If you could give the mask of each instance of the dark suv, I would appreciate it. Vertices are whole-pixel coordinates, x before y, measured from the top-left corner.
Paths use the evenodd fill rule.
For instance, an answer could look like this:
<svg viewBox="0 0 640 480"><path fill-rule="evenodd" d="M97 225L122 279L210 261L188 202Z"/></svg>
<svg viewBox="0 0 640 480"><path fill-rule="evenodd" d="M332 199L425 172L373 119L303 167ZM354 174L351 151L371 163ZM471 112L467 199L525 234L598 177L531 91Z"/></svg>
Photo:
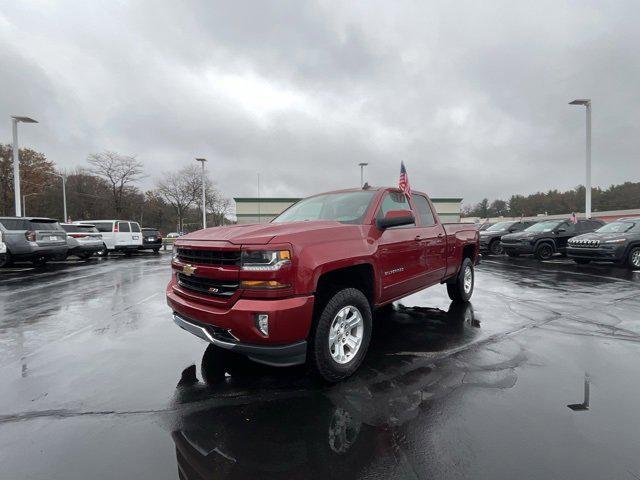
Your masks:
<svg viewBox="0 0 640 480"><path fill-rule="evenodd" d="M571 219L565 220L560 219L543 221L533 225L522 232L505 235L500 240L505 253L511 257L515 257L521 254L533 254L540 260L548 260L556 253L565 253L568 240L575 236L594 231L604 225L602 221L594 219L581 219L574 223Z"/></svg>
<svg viewBox="0 0 640 480"><path fill-rule="evenodd" d="M535 221L503 221L492 225L486 229L480 231L480 250L495 255L500 255L504 253L502 246L500 241L503 235L522 231L527 228L536 223Z"/></svg>
<svg viewBox="0 0 640 480"><path fill-rule="evenodd" d="M593 260L614 262L628 265L631 269L640 269L640 218L627 218L612 222L603 226L594 232L574 237L569 240L567 247L567 255L579 264L586 264Z"/></svg>
<svg viewBox="0 0 640 480"><path fill-rule="evenodd" d="M143 245L137 248L140 250L150 249L154 251L154 253L158 253L163 244L163 240L161 235L158 229L152 228L141 228Z"/></svg>

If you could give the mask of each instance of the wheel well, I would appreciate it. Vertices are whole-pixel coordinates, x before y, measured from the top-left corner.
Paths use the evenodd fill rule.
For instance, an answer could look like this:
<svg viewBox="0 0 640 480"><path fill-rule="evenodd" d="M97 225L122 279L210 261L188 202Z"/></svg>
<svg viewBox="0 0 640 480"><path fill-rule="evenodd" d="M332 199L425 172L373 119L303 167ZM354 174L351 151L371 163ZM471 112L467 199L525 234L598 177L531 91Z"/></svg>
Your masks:
<svg viewBox="0 0 640 480"><path fill-rule="evenodd" d="M540 239L542 240L538 240L535 245L534 250L538 248L538 246L544 243L551 245L551 246L555 253L556 250L557 252L557 246L554 240L552 239Z"/></svg>
<svg viewBox="0 0 640 480"><path fill-rule="evenodd" d="M342 268L323 273L318 280L316 291L316 295L320 301L316 304L321 304L326 297L338 290L345 287L352 287L361 290L365 295L371 304L373 304L374 296L374 278L372 265L368 264L362 264L349 267Z"/></svg>
<svg viewBox="0 0 640 480"><path fill-rule="evenodd" d="M463 247L462 254L462 259L466 258L470 258L473 262L476 256L476 246L474 245L466 245Z"/></svg>

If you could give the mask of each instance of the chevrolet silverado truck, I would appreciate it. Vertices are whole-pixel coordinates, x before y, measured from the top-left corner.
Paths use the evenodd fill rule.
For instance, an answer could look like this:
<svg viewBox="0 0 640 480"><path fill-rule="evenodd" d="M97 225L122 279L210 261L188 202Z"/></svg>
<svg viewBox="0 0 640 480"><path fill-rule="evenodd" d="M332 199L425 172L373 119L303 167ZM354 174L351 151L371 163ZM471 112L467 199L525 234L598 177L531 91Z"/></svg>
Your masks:
<svg viewBox="0 0 640 480"><path fill-rule="evenodd" d="M176 325L217 346L246 356L255 361L271 365L286 366L307 363L324 379L335 382L352 375L363 361L371 338L373 310L436 284L445 284L451 299L463 302L470 300L474 287L474 267L478 260L479 236L477 229L471 224L442 224L427 195L414 191L410 197L393 188L368 188L336 191L317 195L299 201L269 223L210 228L191 233L175 241L171 277L165 294Z"/></svg>

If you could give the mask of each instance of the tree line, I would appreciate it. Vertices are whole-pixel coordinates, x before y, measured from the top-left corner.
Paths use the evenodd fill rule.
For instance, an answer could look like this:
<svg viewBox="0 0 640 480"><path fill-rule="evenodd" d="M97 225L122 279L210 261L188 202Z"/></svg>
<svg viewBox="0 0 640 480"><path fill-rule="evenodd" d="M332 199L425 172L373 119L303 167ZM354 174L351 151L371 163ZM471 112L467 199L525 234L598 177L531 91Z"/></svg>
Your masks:
<svg viewBox="0 0 640 480"><path fill-rule="evenodd" d="M159 228L162 233L174 231L190 231L202 228L202 181L201 170L194 164L175 171L165 172L155 183L154 188L144 191L138 186L146 176L143 164L134 156L108 151L89 155L85 166L63 173L43 154L27 148L21 148L19 152L21 191L24 215L48 217L64 220L62 194L62 180L59 175L65 175L66 181L67 215L73 220L117 218L138 221L142 226ZM0 144L0 216L15 216L14 197L12 145ZM207 227L229 223L230 200L225 198L210 179L205 177Z"/></svg>
<svg viewBox="0 0 640 480"><path fill-rule="evenodd" d="M505 216L509 217L530 216L546 213L550 215L584 211L585 199L585 189L583 185L567 191L550 190L546 192L538 192L527 196L519 195L513 195L507 200L497 199L491 202L486 198L474 205L463 207L463 216L484 218ZM640 208L640 182L627 182L617 185L612 185L605 189L598 187L592 188L592 211L599 211L635 209Z"/></svg>

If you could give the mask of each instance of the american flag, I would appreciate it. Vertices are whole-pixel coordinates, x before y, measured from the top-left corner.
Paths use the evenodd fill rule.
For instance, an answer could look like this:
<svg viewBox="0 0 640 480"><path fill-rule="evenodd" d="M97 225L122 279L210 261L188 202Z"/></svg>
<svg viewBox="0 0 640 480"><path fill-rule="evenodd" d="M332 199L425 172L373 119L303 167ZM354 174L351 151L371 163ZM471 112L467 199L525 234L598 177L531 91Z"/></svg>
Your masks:
<svg viewBox="0 0 640 480"><path fill-rule="evenodd" d="M405 166L403 162L401 162L401 166L399 180L399 187L406 196L409 197L411 196L411 189L409 181L407 172Z"/></svg>

